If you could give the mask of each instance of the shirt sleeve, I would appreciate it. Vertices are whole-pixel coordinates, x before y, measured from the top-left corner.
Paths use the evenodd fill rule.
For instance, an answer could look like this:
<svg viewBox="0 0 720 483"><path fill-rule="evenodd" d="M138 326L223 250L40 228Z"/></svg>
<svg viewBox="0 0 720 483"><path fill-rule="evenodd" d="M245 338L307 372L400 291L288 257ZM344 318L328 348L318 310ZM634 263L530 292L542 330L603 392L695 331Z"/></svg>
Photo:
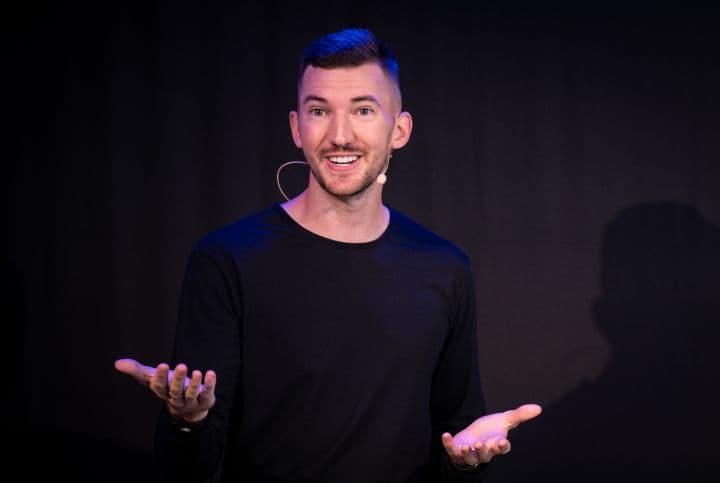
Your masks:
<svg viewBox="0 0 720 483"><path fill-rule="evenodd" d="M207 480L217 473L222 460L230 419L237 400L237 390L242 356L241 351L241 293L239 279L231 255L217 243L206 241L197 246L189 258L181 292L171 367L181 362L187 365L189 371L200 370L204 374L211 369L217 373L216 403L210 410L206 419L199 426L189 427L174 422L163 407L157 423L155 438L155 449L156 459L162 473L174 482Z"/></svg>
<svg viewBox="0 0 720 483"><path fill-rule="evenodd" d="M445 344L433 376L431 400L433 451L439 463L443 482L480 482L487 476L490 465L482 465L470 472L460 470L453 465L441 442L441 436L444 432L457 433L486 412L479 374L476 332L476 322L475 289L473 275L468 260L457 269L453 278L450 317Z"/></svg>

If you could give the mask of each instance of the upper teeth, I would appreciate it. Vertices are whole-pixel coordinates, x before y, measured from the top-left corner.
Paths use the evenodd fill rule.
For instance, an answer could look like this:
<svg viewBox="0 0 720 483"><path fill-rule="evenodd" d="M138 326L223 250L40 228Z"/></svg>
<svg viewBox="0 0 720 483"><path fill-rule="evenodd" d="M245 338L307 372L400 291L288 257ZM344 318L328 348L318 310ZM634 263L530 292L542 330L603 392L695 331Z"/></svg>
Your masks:
<svg viewBox="0 0 720 483"><path fill-rule="evenodd" d="M335 156L329 157L330 161L336 164L349 164L353 162L359 158L359 156L355 155L351 155L353 156Z"/></svg>

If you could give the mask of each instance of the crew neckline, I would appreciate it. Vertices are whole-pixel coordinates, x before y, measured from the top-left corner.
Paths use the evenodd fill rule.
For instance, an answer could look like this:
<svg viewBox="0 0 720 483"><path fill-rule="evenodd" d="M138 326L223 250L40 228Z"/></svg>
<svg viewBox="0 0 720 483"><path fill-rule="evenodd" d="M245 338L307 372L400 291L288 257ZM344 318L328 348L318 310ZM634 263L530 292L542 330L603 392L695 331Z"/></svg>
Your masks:
<svg viewBox="0 0 720 483"><path fill-rule="evenodd" d="M299 223L284 209L280 203L275 203L273 208L288 224L307 237L338 247L355 248L370 248L382 242L388 235L393 225L394 215L394 210L388 206L389 219L388 224L384 231L376 239L365 242L345 242L329 238L318 234L306 228Z"/></svg>

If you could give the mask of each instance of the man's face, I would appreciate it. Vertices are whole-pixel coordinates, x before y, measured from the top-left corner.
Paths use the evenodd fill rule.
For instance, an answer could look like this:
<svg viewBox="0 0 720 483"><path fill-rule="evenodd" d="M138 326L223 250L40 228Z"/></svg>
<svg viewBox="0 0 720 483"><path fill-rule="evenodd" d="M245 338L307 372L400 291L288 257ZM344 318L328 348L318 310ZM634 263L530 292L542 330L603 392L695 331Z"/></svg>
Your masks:
<svg viewBox="0 0 720 483"><path fill-rule="evenodd" d="M409 114L400 112L400 99L394 83L375 61L358 66L327 69L310 66L304 72L298 99L298 111L290 112L290 126L295 144L302 149L317 183L327 192L338 197L353 197L364 193L369 187L374 186L377 177L384 170L387 159L392 149L402 147L409 138L411 123Z"/></svg>

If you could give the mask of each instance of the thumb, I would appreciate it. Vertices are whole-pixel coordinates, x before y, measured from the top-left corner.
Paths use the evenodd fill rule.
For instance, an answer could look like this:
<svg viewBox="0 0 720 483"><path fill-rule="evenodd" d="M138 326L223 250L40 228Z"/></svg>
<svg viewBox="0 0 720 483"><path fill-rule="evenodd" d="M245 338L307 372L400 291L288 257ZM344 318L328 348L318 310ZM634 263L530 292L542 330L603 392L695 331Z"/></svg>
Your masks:
<svg viewBox="0 0 720 483"><path fill-rule="evenodd" d="M131 376L141 383L144 383L155 374L155 369L151 367L143 365L134 359L129 359L120 359L115 361L114 365L117 370L130 376Z"/></svg>
<svg viewBox="0 0 720 483"><path fill-rule="evenodd" d="M542 412L542 406L535 404L524 404L513 410L508 410L505 414L506 421L509 429L514 428L520 424L536 417Z"/></svg>

